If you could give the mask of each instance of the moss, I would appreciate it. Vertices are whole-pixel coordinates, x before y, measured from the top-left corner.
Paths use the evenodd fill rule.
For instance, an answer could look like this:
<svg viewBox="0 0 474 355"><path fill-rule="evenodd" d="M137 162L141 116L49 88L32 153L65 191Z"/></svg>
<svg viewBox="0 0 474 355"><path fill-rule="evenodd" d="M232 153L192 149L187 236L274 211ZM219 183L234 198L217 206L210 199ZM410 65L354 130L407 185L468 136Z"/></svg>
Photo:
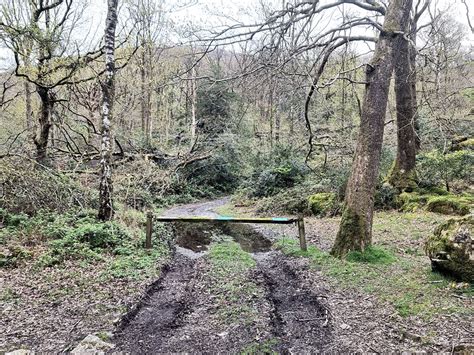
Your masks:
<svg viewBox="0 0 474 355"><path fill-rule="evenodd" d="M397 161L395 161L390 171L386 180L391 185L396 188L400 191L412 191L416 189L418 185L418 180L417 175L415 169L407 171L402 169L398 166Z"/></svg>
<svg viewBox="0 0 474 355"><path fill-rule="evenodd" d="M457 195L451 194L445 190L437 188L431 188L429 189L418 189L413 192L402 192L397 198L397 204L400 210L406 212L414 212L425 207L428 211L444 214L467 215L474 205L474 197L467 195Z"/></svg>
<svg viewBox="0 0 474 355"><path fill-rule="evenodd" d="M463 281L474 282L474 263L472 247L473 240L472 235L474 228L474 217L471 215L461 218L451 219L437 227L434 232L427 240L425 244L425 251L431 260L433 269L434 270L443 272Z"/></svg>
<svg viewBox="0 0 474 355"><path fill-rule="evenodd" d="M332 215L337 211L338 205L337 197L335 193L317 193L309 196L308 201L308 207L312 214L321 216Z"/></svg>
<svg viewBox="0 0 474 355"><path fill-rule="evenodd" d="M425 195L421 195L417 192L402 192L397 198L397 204L400 210L406 212L414 212L419 209L427 203L428 197Z"/></svg>
<svg viewBox="0 0 474 355"><path fill-rule="evenodd" d="M469 214L474 204L474 198L466 196L446 195L444 196L440 196L430 197L427 202L426 207L428 211L444 214L449 214L464 215Z"/></svg>
<svg viewBox="0 0 474 355"><path fill-rule="evenodd" d="M366 246L366 230L365 219L350 208L346 206L343 211L339 230L333 247L330 253L334 256L344 258L350 251L363 251Z"/></svg>

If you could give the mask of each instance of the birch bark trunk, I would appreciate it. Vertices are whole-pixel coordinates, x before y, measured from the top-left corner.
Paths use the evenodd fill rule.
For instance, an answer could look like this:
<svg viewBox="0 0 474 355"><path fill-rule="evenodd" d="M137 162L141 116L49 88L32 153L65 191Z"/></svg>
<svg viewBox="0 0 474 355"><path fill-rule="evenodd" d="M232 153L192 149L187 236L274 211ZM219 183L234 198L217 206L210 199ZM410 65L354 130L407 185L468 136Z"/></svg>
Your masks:
<svg viewBox="0 0 474 355"><path fill-rule="evenodd" d="M105 221L113 219L113 204L112 195L113 191L111 162L112 152L112 142L111 123L113 120L113 110L114 92L115 86L114 82L115 72L115 34L117 23L117 14L118 0L108 0L108 6L105 33L105 78L102 87L103 96L102 111L101 140L101 145L100 149L101 155L100 166L99 209L98 218Z"/></svg>

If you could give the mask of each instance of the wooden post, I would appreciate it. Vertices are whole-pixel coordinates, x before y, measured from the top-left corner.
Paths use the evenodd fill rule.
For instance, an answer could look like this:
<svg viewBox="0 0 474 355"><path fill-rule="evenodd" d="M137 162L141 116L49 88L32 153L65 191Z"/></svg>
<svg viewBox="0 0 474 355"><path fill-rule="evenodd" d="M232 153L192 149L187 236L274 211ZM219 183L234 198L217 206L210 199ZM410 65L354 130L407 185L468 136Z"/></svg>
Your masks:
<svg viewBox="0 0 474 355"><path fill-rule="evenodd" d="M151 249L152 247L152 238L153 218L153 214L152 212L148 212L147 215L146 234L145 248L147 249Z"/></svg>
<svg viewBox="0 0 474 355"><path fill-rule="evenodd" d="M304 220L303 217L300 217L297 222L298 226L299 238L300 243L300 247L302 251L307 251L306 237L305 234Z"/></svg>

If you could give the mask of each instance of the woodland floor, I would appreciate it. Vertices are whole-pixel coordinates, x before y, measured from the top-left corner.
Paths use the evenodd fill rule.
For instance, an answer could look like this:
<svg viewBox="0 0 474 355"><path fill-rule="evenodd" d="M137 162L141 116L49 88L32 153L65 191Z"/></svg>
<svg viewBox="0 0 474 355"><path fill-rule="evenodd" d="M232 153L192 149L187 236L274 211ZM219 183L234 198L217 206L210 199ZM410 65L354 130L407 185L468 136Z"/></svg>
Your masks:
<svg viewBox="0 0 474 355"><path fill-rule="evenodd" d="M330 257L318 251L299 253L296 244L295 227L249 226L233 232L236 226L219 228L214 226L195 227L177 226L178 243L188 248L178 247L176 255L168 269L132 315L125 317L113 339L119 351L145 353L193 352L204 353L262 353L275 351L281 353L425 351L460 351L474 343L472 301L472 291L458 291L458 287L470 286L450 283L429 271L429 263L420 251L423 236L431 231L440 216L432 214L403 216L397 213L380 213L375 223L376 243L393 248L398 261L392 265L355 265L324 261ZM216 211L225 214L250 214L251 208L230 209L228 199L184 206L167 211L167 215L214 215ZM320 219L310 218L307 223L309 242L325 251L330 247L338 225L338 218ZM262 249L262 243L250 245L247 238L240 237L253 234L256 240L263 237L279 245L279 251L272 247ZM247 253L235 252L231 240L237 242ZM283 235L288 236L283 243L277 240ZM406 277L417 270L412 279ZM248 252L253 261L248 263Z"/></svg>
<svg viewBox="0 0 474 355"><path fill-rule="evenodd" d="M89 333L99 333L116 345L115 351L138 353L168 353L172 352L205 353L240 353L387 352L396 351L457 352L474 345L474 302L472 286L453 282L431 272L428 258L423 253L423 240L445 216L424 213L402 214L395 212L378 212L374 222L374 242L392 252L395 261L383 264L338 261L327 255L338 227L339 218L306 218L306 227L309 249L307 253L298 252L295 226L247 225L176 225L177 244L175 253L166 264L158 263L156 272L136 280L107 282L96 278L98 270L71 264L61 269L51 269L49 275L39 277L33 266L0 271L1 290L0 350L13 350L21 347L41 351L59 351L68 349ZM166 215L249 215L255 213L251 207L234 208L228 198L216 201L182 206L166 211Z"/></svg>

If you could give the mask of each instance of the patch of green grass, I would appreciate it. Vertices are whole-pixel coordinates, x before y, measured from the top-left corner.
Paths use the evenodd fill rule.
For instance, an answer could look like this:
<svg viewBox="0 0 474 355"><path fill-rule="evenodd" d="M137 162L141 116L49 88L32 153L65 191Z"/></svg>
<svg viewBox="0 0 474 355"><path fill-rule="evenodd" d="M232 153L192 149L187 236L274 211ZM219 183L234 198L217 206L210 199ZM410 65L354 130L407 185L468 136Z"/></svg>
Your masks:
<svg viewBox="0 0 474 355"><path fill-rule="evenodd" d="M377 246L369 246L364 252L352 251L347 255L346 260L353 262L360 262L376 264L391 264L397 260L395 256L389 251L384 248Z"/></svg>
<svg viewBox="0 0 474 355"><path fill-rule="evenodd" d="M243 323L249 326L258 315L258 310L253 307L253 298L263 296L263 290L254 282L248 277L248 273L255 266L255 262L249 253L242 250L239 244L232 241L225 242L211 245L208 257L210 262L210 266L209 275L212 280L212 286L209 292L216 296L218 306L218 318L226 323Z"/></svg>
<svg viewBox="0 0 474 355"><path fill-rule="evenodd" d="M243 217L244 215L238 211L238 210L231 201L228 203L219 207L215 209L215 212L222 216L237 217Z"/></svg>
<svg viewBox="0 0 474 355"><path fill-rule="evenodd" d="M338 287L347 288L354 288L375 295L381 300L392 304L401 316L418 316L429 318L438 314L465 313L474 313L471 309L466 308L461 302L457 302L452 296L453 291L449 287L449 282L440 275L431 272L429 263L424 263L426 257L418 258L411 255L404 256L400 255L395 256L390 252L378 246L373 246L367 253L352 253L347 260L337 259L313 246L309 246L306 252L300 250L296 239L283 238L276 242L275 246L287 255L309 258L311 262L311 266L327 275Z"/></svg>
<svg viewBox="0 0 474 355"><path fill-rule="evenodd" d="M102 276L109 278L109 277L116 278L140 279L150 275L156 273L156 264L167 256L167 251L158 249L149 250L137 249L134 253L126 255L121 255L114 258L110 263L107 269Z"/></svg>
<svg viewBox="0 0 474 355"><path fill-rule="evenodd" d="M243 355L266 354L278 354L278 353L275 349L278 344L278 339L272 338L264 340L257 342L253 342L249 344L241 350L240 354Z"/></svg>
<svg viewBox="0 0 474 355"><path fill-rule="evenodd" d="M237 273L244 272L255 266L255 262L249 253L243 251L238 243L232 242L225 242L227 243L215 244L210 249L209 257L214 270L220 273L229 273L233 274Z"/></svg>

